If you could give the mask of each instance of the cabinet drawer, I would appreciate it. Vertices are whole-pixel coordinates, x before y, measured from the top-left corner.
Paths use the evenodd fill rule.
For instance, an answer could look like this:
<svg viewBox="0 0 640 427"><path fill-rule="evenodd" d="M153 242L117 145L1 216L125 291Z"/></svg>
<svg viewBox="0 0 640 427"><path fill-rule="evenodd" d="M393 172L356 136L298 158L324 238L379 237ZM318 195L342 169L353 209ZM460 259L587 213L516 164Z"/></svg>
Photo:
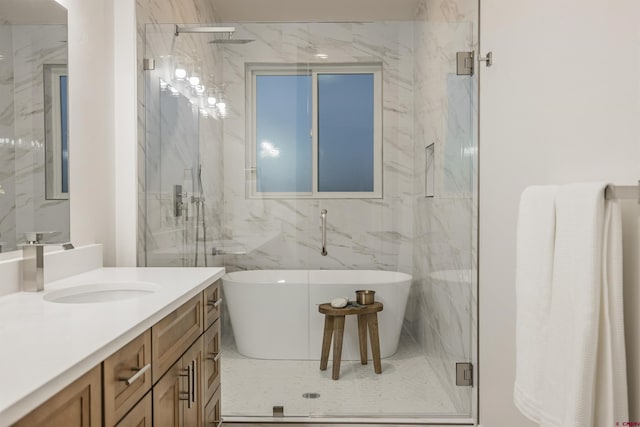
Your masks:
<svg viewBox="0 0 640 427"><path fill-rule="evenodd" d="M101 369L100 364L80 378L16 423L13 427L100 427L102 423Z"/></svg>
<svg viewBox="0 0 640 427"><path fill-rule="evenodd" d="M220 316L222 299L221 296L221 281L218 280L203 291L204 297L204 304L205 330L211 326Z"/></svg>
<svg viewBox="0 0 640 427"><path fill-rule="evenodd" d="M152 362L153 382L156 383L161 377L181 356L200 335L203 331L203 301L202 294L199 294L168 315L152 327Z"/></svg>
<svg viewBox="0 0 640 427"><path fill-rule="evenodd" d="M207 427L217 427L222 424L221 413L221 409L220 388L218 388L214 394L212 398L205 407L205 421L204 425Z"/></svg>
<svg viewBox="0 0 640 427"><path fill-rule="evenodd" d="M110 427L114 426L151 388L151 332L147 331L129 343L104 361L104 410L105 426Z"/></svg>
<svg viewBox="0 0 640 427"><path fill-rule="evenodd" d="M217 320L205 333L203 342L204 348L204 366L203 379L205 390L205 402L209 401L220 384L220 327L221 320Z"/></svg>
<svg viewBox="0 0 640 427"><path fill-rule="evenodd" d="M117 425L117 427L153 427L152 418L152 394L150 391Z"/></svg>
<svg viewBox="0 0 640 427"><path fill-rule="evenodd" d="M202 344L203 340L201 336L185 353L182 357L181 362L182 369L181 374L187 376L186 381L186 396L187 400L182 402L183 416L184 427L200 427L203 425L202 420L203 407L204 403L203 396L203 384L202 377L203 357Z"/></svg>
<svg viewBox="0 0 640 427"><path fill-rule="evenodd" d="M159 381L154 385L152 393L153 397L153 411L154 427L174 427L183 425L183 416L182 403L187 397L186 379L181 376L182 374L181 360L178 360Z"/></svg>

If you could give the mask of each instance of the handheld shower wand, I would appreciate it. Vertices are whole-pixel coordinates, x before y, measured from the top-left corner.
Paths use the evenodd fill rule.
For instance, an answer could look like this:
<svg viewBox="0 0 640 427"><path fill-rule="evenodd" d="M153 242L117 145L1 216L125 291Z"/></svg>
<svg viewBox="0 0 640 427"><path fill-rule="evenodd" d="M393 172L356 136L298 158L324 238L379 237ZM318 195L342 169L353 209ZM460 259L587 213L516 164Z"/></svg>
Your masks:
<svg viewBox="0 0 640 427"><path fill-rule="evenodd" d="M198 167L198 172L197 176L198 182L198 197L196 201L196 226L195 249L195 261L194 266L198 267L198 246L200 225L202 222L203 234L203 248L204 264L206 268L208 266L207 251L207 240L206 217L204 195L202 180L202 167L201 163ZM202 221L200 221L200 212L202 209Z"/></svg>

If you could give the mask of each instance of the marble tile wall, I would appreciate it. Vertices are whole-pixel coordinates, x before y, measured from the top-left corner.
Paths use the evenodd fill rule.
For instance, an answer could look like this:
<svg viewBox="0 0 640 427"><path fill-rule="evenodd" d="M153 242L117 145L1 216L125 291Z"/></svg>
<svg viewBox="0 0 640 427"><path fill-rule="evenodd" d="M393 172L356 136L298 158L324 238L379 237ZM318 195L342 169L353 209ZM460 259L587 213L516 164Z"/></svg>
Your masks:
<svg viewBox="0 0 640 427"><path fill-rule="evenodd" d="M273 236L268 242L242 256L227 257L226 265L230 270L243 269L315 268L332 269L378 269L412 272L411 243L412 239L413 161L413 114L413 22L378 22L374 23L313 23L237 24L237 37L257 40L245 45L225 45L224 50L223 70L230 116L224 121L224 238L242 245L249 235L268 234ZM317 53L327 54L329 63L380 62L383 68L383 177L384 197L380 199L336 199L332 200L270 199L250 199L246 193L246 181L251 178L246 170L250 165L246 164L248 139L245 118L245 63L307 63L324 62L315 57ZM320 256L320 209L327 209L328 241L328 257Z"/></svg>
<svg viewBox="0 0 640 427"><path fill-rule="evenodd" d="M257 40L245 45L207 45L202 36L188 36L177 42L170 27L159 22L217 23L214 11L194 0L184 9L174 11L166 2L138 0L140 68L143 57L155 57L158 70L142 75L139 84L139 162L140 213L139 242L139 265L191 265L194 241L193 229L173 216L166 180L177 181L183 166L165 174L162 156L171 156L179 162L193 161L178 134L170 144L161 143L161 119L148 114L161 108L159 89L145 94L146 79L171 78L169 71L161 69L178 55L202 58L219 82L224 84L229 116L223 120L199 118L199 162L203 164L209 244L247 254L210 257L210 265L225 265L229 271L240 269L289 269L316 268L397 270L413 274L412 294L405 318L406 332L419 343L454 403L457 413L471 412L471 389L455 387L455 362L473 360L475 317L475 277L477 253L477 118L476 78L455 76L455 52L477 50L477 2L462 0L421 0L416 22L236 24L236 37ZM316 53L328 54L330 62L379 62L383 64L384 122L384 197L380 199L302 200L250 199L246 195L247 166L245 108L245 63L300 63L317 62ZM425 146L435 141L434 198L425 198ZM328 209L328 257L320 256L320 209ZM232 332L227 323L225 333Z"/></svg>
<svg viewBox="0 0 640 427"><path fill-rule="evenodd" d="M51 25L34 26L29 25L1 26L2 37L1 48L6 52L5 57L0 63L0 90L3 94L0 109L0 148L2 154L0 178L4 193L0 195L0 241L9 242L7 246L15 248L16 240L23 240L23 233L29 231L56 231L52 239L69 240L69 200L45 200L44 111L43 64L65 64L67 60L67 26Z"/></svg>
<svg viewBox="0 0 640 427"><path fill-rule="evenodd" d="M221 79L219 49L209 44L209 36L185 34L175 37L172 23L191 24L216 22L215 14L209 2L197 0L180 3L180 8L167 0L137 0L138 39L138 59L141 70L143 58L154 58L157 69L139 74L138 89L139 109L138 181L139 191L138 264L150 266L193 266L196 262L196 243L198 244L198 265L204 265L203 229L196 230L197 207L189 196L185 201L186 210L178 217L174 214L173 195L173 184L183 185L183 191L198 195L198 168L201 164L207 232L207 240L214 241L221 239L222 197L222 122L215 117L203 117L187 98L195 104L202 103L184 83L173 81L176 61L200 65L203 83L209 86ZM181 96L173 98L159 86L161 80L179 89ZM207 257L210 266L222 261ZM196 231L200 239L196 242ZM211 241L207 250L211 251Z"/></svg>
<svg viewBox="0 0 640 427"><path fill-rule="evenodd" d="M423 347L424 352L451 398L458 413L472 413L471 388L455 387L455 363L474 361L475 330L477 202L477 76L456 76L456 51L477 51L477 2L462 0L421 0L418 8L415 36L416 55L415 68L414 128L415 144L414 148L415 190L419 195L415 200L413 218L414 231L413 250L414 268L408 320L412 334ZM434 198L424 198L425 184L424 147L435 142L434 175Z"/></svg>
<svg viewBox="0 0 640 427"><path fill-rule="evenodd" d="M5 250L15 248L16 242L15 177L14 114L13 87L13 56L12 25L0 25L0 54L2 58L0 62L0 244Z"/></svg>

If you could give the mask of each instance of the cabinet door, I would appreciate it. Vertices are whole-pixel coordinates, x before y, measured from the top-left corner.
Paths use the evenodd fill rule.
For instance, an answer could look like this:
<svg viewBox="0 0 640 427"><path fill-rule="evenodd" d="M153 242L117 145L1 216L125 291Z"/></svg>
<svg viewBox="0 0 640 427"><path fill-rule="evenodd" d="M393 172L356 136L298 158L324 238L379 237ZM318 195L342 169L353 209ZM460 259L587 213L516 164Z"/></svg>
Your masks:
<svg viewBox="0 0 640 427"><path fill-rule="evenodd" d="M102 422L101 366L99 365L73 383L16 423L13 427L31 427L35 426L48 427L100 427Z"/></svg>
<svg viewBox="0 0 640 427"><path fill-rule="evenodd" d="M204 315L205 321L204 320L205 330L211 326L220 316L222 302L220 280L206 288L203 293L204 297Z"/></svg>
<svg viewBox="0 0 640 427"><path fill-rule="evenodd" d="M205 427L218 427L222 424L221 415L221 409L220 388L218 388L214 394L212 398L207 404L205 408Z"/></svg>
<svg viewBox="0 0 640 427"><path fill-rule="evenodd" d="M152 327L152 361L153 383L157 382L168 368L174 364L180 357L203 332L203 298L201 292L199 294L168 315Z"/></svg>
<svg viewBox="0 0 640 427"><path fill-rule="evenodd" d="M203 343L204 361L203 383L204 385L205 402L209 401L220 384L220 320L217 320L203 335L204 339Z"/></svg>
<svg viewBox="0 0 640 427"><path fill-rule="evenodd" d="M152 393L150 392L140 401L134 407L117 425L117 427L153 427L152 418Z"/></svg>
<svg viewBox="0 0 640 427"><path fill-rule="evenodd" d="M104 361L104 412L105 426L112 427L151 389L151 335L149 329L144 333L135 339Z"/></svg>
<svg viewBox="0 0 640 427"><path fill-rule="evenodd" d="M185 377L182 376L182 369L181 360L178 360L157 383L153 386L153 411L154 427L181 427L183 418L182 403L187 396L186 387L187 382Z"/></svg>
<svg viewBox="0 0 640 427"><path fill-rule="evenodd" d="M187 400L182 402L184 414L184 427L203 427L204 390L203 381L203 353L202 348L203 340L202 335L187 351L182 357L182 373L188 375L187 380L188 393L187 394Z"/></svg>

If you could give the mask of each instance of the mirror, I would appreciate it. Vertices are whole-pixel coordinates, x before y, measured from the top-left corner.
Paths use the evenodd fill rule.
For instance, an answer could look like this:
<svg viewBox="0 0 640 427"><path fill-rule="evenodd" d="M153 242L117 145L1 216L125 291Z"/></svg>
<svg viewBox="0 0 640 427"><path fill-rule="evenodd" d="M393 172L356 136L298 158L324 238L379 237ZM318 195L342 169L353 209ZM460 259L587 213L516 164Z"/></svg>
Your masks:
<svg viewBox="0 0 640 427"><path fill-rule="evenodd" d="M14 250L24 241L26 231L52 232L50 240L69 241L69 186L68 171L69 143L68 124L67 11L54 0L0 0L0 253Z"/></svg>

